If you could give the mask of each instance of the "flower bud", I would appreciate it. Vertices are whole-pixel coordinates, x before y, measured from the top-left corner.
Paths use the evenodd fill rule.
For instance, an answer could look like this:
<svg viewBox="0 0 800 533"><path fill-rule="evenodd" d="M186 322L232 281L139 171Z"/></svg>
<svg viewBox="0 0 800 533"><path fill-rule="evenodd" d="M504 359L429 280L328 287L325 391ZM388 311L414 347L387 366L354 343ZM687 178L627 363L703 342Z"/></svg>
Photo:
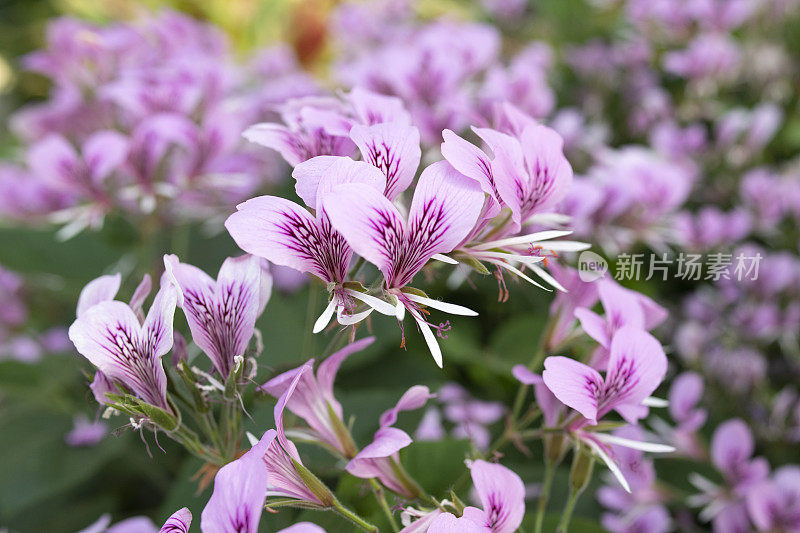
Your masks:
<svg viewBox="0 0 800 533"><path fill-rule="evenodd" d="M338 502L336 498L329 488L315 475L297 460L292 459L295 469L305 485L311 492L321 503L323 507L328 508L336 506Z"/></svg>
<svg viewBox="0 0 800 533"><path fill-rule="evenodd" d="M578 442L574 454L570 475L570 489L572 493L578 494L583 491L591 479L593 470L594 458L589 450L582 442Z"/></svg>

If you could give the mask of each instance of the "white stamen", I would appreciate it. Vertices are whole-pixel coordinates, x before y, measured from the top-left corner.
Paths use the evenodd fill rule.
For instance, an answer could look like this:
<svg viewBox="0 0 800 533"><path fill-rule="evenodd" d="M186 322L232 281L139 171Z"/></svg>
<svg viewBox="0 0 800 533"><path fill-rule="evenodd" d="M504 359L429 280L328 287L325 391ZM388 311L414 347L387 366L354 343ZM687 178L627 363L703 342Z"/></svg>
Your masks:
<svg viewBox="0 0 800 533"><path fill-rule="evenodd" d="M330 301L322 313L315 322L312 330L314 334L318 333L322 331L326 328L330 321L336 309L337 300L334 296Z"/></svg>
<svg viewBox="0 0 800 533"><path fill-rule="evenodd" d="M241 355L239 355L234 357L234 366L233 373L238 372L241 366L244 362L244 357Z"/></svg>
<svg viewBox="0 0 800 533"><path fill-rule="evenodd" d="M491 259L487 259L487 263L488 262L505 269L527 281L532 284L546 291L553 292L547 288L536 282L518 269L509 264L504 262Z"/></svg>
<svg viewBox="0 0 800 533"><path fill-rule="evenodd" d="M434 360L439 367L443 369L443 363L441 350L429 325L422 319L413 312L410 312L411 316L415 319L418 324Z"/></svg>
<svg viewBox="0 0 800 533"><path fill-rule="evenodd" d="M477 250L485 250L532 243L570 235L573 231L550 230L537 232L531 234L492 241L476 245L473 248Z"/></svg>
<svg viewBox="0 0 800 533"><path fill-rule="evenodd" d="M250 432L248 431L245 433L252 449L259 441L257 437Z"/></svg>
<svg viewBox="0 0 800 533"><path fill-rule="evenodd" d="M405 296L410 300L447 313L451 314L467 316L478 316L478 313L468 308L461 306L409 293L405 293Z"/></svg>
<svg viewBox="0 0 800 533"><path fill-rule="evenodd" d="M669 406L669 402L668 400L655 397L650 397L646 398L642 401L642 405L649 407L658 408L664 408Z"/></svg>
<svg viewBox="0 0 800 533"><path fill-rule="evenodd" d="M347 326L355 324L360 322L368 316L370 315L374 308L369 308L365 310L358 313L350 314L344 314L344 309L341 305L337 309L337 320L339 324Z"/></svg>
<svg viewBox="0 0 800 533"><path fill-rule="evenodd" d="M571 221L572 217L568 215L559 213L540 213L530 216L527 220L527 222L533 224L537 224L545 226L550 225L563 225L567 224Z"/></svg>
<svg viewBox="0 0 800 533"><path fill-rule="evenodd" d="M107 407L103 412L101 416L102 416L103 419L110 419L111 416L115 416L121 413L116 409L112 407Z"/></svg>
<svg viewBox="0 0 800 533"><path fill-rule="evenodd" d="M398 299L397 305L396 305L395 309L395 313L394 313L398 321L402 322L404 319L406 311L405 305Z"/></svg>
<svg viewBox="0 0 800 533"><path fill-rule="evenodd" d="M605 443L617 445L629 448L648 452L659 453L673 453L676 449L672 446L663 444L638 441L604 433L594 433L594 437L598 440Z"/></svg>
<svg viewBox="0 0 800 533"><path fill-rule="evenodd" d="M631 492L630 486L621 471L619 467L608 455L599 444L590 439L584 440L597 454L603 461L625 490L629 493Z"/></svg>
<svg viewBox="0 0 800 533"><path fill-rule="evenodd" d="M198 388L202 390L212 390L216 389L221 391L225 391L225 386L215 378L208 373L194 366L192 368L193 372L205 378L209 382L210 386L205 386L198 384Z"/></svg>
<svg viewBox="0 0 800 533"><path fill-rule="evenodd" d="M395 315L395 308L389 303L381 299L371 295L350 289L344 289L345 293L361 301L380 313L389 316Z"/></svg>
<svg viewBox="0 0 800 533"><path fill-rule="evenodd" d="M714 492L718 490L717 485L703 476L695 472L691 472L687 477L688 481L694 486L700 490L704 492Z"/></svg>
<svg viewBox="0 0 800 533"><path fill-rule="evenodd" d="M524 255L501 252L482 252L475 257L479 258L488 258L520 262L529 265L543 261L545 258L542 256L538 256Z"/></svg>
<svg viewBox="0 0 800 533"><path fill-rule="evenodd" d="M446 263L456 265L460 263L456 260L450 257L443 254L435 254L430 258L432 259Z"/></svg>
<svg viewBox="0 0 800 533"><path fill-rule="evenodd" d="M566 252L574 252L583 251L591 248L591 244L578 241L568 241L554 241L546 243L543 247L544 248L551 251Z"/></svg>
<svg viewBox="0 0 800 533"><path fill-rule="evenodd" d="M702 522L709 522L720 513L723 509L729 505L729 503L724 501L715 501L717 500L711 502L708 506L701 510L698 516Z"/></svg>
<svg viewBox="0 0 800 533"><path fill-rule="evenodd" d="M563 292L568 292L560 283L547 272L543 269L537 265L530 265L531 270L534 272L545 281L555 288Z"/></svg>

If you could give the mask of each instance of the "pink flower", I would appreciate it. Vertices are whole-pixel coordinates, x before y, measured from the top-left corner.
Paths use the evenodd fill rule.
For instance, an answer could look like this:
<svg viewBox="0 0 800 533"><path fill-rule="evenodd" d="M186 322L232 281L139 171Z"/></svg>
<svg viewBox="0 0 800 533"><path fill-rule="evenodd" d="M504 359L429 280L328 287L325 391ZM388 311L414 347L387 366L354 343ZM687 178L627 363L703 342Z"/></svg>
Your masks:
<svg viewBox="0 0 800 533"><path fill-rule="evenodd" d="M474 486L481 503L481 508L471 507L464 508L462 516L457 518L452 513L443 513L435 518L428 529L428 533L489 532L496 533L513 533L521 525L525 510L525 487L519 476L504 466L478 460L469 465Z"/></svg>
<svg viewBox="0 0 800 533"><path fill-rule="evenodd" d="M237 358L242 357L253 334L256 320L263 310L269 298L271 290L271 276L264 269L259 258L248 256L225 259L216 280L211 279L205 272L189 264L181 263L175 255L165 255L164 260L167 275L178 291L178 304L184 312L195 342L208 356L222 379L226 380L236 365Z"/></svg>
<svg viewBox="0 0 800 533"><path fill-rule="evenodd" d="M345 457L352 457L357 451L354 444L348 434L343 434L336 428L345 428L341 404L335 398L333 392L333 384L340 365L351 355L364 349L374 342L375 337L368 337L350 344L331 355L320 363L315 374L309 369L314 363L314 359L295 369L283 373L273 378L259 388L278 399L285 394L297 376L301 376L297 382L295 391L287 400L285 408L305 420L309 427L310 438L339 452ZM335 416L339 420L331 420Z"/></svg>
<svg viewBox="0 0 800 533"><path fill-rule="evenodd" d="M475 312L462 307L437 301L403 289L425 265L433 257L450 251L466 238L476 223L484 202L484 195L477 183L458 172L446 162L437 162L426 168L420 176L407 219L398 210L381 192L362 184L340 185L324 197L323 205L333 225L360 256L377 266L384 276L384 288L396 301L397 320L402 320L407 309L418 325L438 366L442 366L441 352L431 328L441 335L447 330L446 324L435 326L425 320L421 305L460 315L475 316Z"/></svg>

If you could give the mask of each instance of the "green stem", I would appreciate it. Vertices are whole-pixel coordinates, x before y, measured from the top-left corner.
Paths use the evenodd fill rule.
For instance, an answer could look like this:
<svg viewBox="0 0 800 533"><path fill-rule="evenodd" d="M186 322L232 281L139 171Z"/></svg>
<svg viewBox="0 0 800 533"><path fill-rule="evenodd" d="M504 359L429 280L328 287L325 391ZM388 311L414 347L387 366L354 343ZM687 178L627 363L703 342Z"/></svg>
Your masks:
<svg viewBox="0 0 800 533"><path fill-rule="evenodd" d="M345 507L337 501L334 507L330 508L339 515L353 523L363 531L371 533L378 533L378 528L372 524L366 521Z"/></svg>
<svg viewBox="0 0 800 533"><path fill-rule="evenodd" d="M554 466L551 462L546 460L545 463L545 469L542 490L538 503L536 518L535 523L534 533L541 533L542 529L543 521L548 501L550 496L551 488L555 470Z"/></svg>
<svg viewBox="0 0 800 533"><path fill-rule="evenodd" d="M528 385L520 384L513 404L512 413L512 420L516 420L520 413L527 393ZM543 338L540 338L535 352L530 362L528 363L527 368L532 371L536 370L543 360L545 353L543 345ZM545 326L545 331L546 329L550 326Z"/></svg>
<svg viewBox="0 0 800 533"><path fill-rule="evenodd" d="M353 280L358 274L365 264L365 260L363 257L359 257L350 271L348 275L348 280Z"/></svg>
<svg viewBox="0 0 800 533"><path fill-rule="evenodd" d="M385 494L381 485L374 478L370 478L369 481L373 492L386 517L389 522L393 532L398 532L399 529L395 520L392 512L385 498Z"/></svg>
<svg viewBox="0 0 800 533"><path fill-rule="evenodd" d="M314 347L314 339L313 326L316 319L318 297L319 295L318 287L316 283L312 282L308 286L309 293L307 307L307 313L301 354L306 359L312 356L312 354Z"/></svg>
<svg viewBox="0 0 800 533"><path fill-rule="evenodd" d="M576 503L582 491L571 491L560 521L558 526L557 533L567 533L572 514Z"/></svg>
<svg viewBox="0 0 800 533"><path fill-rule="evenodd" d="M209 450L208 447L200 443L198 436L194 432L182 425L168 435L181 444L191 453L201 459L208 462L219 465L225 464L224 459L215 451Z"/></svg>

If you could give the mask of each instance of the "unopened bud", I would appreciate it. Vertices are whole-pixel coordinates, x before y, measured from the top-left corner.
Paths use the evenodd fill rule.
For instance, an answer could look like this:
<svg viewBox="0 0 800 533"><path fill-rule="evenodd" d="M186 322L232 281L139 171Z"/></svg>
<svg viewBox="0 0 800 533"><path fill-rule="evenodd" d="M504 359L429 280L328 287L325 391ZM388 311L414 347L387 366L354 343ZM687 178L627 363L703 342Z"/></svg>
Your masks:
<svg viewBox="0 0 800 533"><path fill-rule="evenodd" d="M546 459L550 464L554 466L559 464L563 458L567 448L567 439L565 434L561 433L554 433L556 434L547 435L544 440L545 451Z"/></svg>
<svg viewBox="0 0 800 533"><path fill-rule="evenodd" d="M573 493L578 494L583 491L591 479L593 470L594 460L590 450L579 440L575 450L570 475L570 488Z"/></svg>
<svg viewBox="0 0 800 533"><path fill-rule="evenodd" d="M292 459L295 469L305 485L314 496L319 500L320 504L323 508L330 508L336 506L338 502L336 498L329 488L315 475L298 461Z"/></svg>

